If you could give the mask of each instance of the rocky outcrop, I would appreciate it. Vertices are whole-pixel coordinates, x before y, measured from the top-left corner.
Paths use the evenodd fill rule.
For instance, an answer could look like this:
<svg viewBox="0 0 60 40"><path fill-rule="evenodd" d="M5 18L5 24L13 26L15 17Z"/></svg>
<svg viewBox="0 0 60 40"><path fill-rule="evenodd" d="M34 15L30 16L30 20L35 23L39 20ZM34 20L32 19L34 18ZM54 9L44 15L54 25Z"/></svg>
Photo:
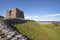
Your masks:
<svg viewBox="0 0 60 40"><path fill-rule="evenodd" d="M3 40L27 40L27 38L15 30L9 26L10 25L6 23L4 19L0 19L0 39Z"/></svg>

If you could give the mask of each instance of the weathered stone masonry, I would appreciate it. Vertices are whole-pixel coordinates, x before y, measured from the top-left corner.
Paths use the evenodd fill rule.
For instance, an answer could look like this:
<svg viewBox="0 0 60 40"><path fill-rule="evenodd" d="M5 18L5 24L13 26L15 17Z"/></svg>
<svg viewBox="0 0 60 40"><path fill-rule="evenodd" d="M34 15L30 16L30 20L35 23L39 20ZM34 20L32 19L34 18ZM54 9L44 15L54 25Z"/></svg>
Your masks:
<svg viewBox="0 0 60 40"><path fill-rule="evenodd" d="M23 18L24 20L24 12L18 9L19 8L15 8L11 10L7 10L6 14L6 18Z"/></svg>

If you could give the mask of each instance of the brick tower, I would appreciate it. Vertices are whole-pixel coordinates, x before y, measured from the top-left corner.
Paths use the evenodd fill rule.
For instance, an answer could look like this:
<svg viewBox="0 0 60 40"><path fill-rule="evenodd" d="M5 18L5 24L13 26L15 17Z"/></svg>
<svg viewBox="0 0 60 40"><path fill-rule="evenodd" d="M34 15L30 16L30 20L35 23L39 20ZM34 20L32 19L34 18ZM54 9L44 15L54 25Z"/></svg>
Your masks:
<svg viewBox="0 0 60 40"><path fill-rule="evenodd" d="M19 8L15 8L11 10L7 10L6 14L6 18L23 18L24 20L24 12L18 9Z"/></svg>

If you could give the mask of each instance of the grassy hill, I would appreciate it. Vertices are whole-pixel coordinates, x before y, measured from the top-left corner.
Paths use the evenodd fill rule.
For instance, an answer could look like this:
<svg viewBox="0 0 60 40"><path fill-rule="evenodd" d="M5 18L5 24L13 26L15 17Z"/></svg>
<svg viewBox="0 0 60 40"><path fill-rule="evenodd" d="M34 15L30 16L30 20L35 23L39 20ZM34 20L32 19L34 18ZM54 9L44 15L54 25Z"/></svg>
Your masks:
<svg viewBox="0 0 60 40"><path fill-rule="evenodd" d="M48 25L41 25L36 22L29 22L31 21L23 23L17 24L12 24L13 26L13 28L15 28L21 33L29 37L30 39L35 40L60 40L60 27L56 29L56 26L52 24Z"/></svg>

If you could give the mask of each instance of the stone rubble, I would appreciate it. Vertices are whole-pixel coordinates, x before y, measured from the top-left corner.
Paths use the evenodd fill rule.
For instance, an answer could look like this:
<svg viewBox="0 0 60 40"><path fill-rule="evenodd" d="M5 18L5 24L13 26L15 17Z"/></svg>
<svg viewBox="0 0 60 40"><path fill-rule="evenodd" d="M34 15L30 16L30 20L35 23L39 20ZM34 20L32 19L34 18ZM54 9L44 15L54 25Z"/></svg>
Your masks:
<svg viewBox="0 0 60 40"><path fill-rule="evenodd" d="M23 36L23 35L18 33L18 32L14 30L10 27L5 24L1 19L0 22L0 38L2 38L6 37L6 40L27 40L27 38Z"/></svg>

